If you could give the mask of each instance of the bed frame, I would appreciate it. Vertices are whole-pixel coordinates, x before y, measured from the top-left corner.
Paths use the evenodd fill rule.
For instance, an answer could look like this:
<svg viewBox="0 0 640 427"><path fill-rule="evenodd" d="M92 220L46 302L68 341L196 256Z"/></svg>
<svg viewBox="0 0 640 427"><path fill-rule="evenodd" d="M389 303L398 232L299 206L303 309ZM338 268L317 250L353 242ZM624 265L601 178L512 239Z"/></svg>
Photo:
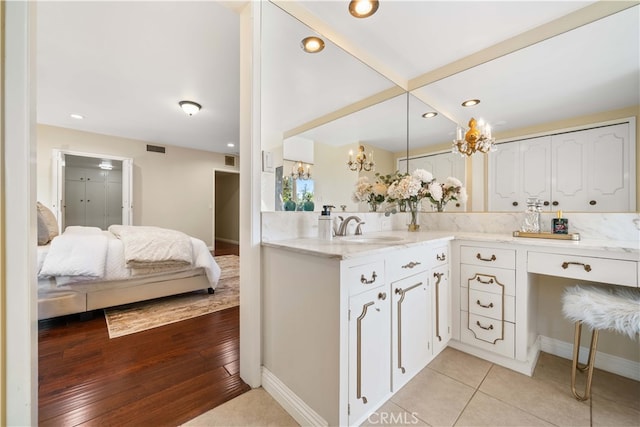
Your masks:
<svg viewBox="0 0 640 427"><path fill-rule="evenodd" d="M92 290L87 285L77 289L70 289L73 285L60 289L53 289L39 286L38 293L38 319L41 320L65 315L81 313L104 308L179 294L193 291L206 290L211 294L215 292L210 286L204 271L200 270L199 274L187 277L163 279L159 276L152 282L127 286L126 282L120 282L120 286Z"/></svg>

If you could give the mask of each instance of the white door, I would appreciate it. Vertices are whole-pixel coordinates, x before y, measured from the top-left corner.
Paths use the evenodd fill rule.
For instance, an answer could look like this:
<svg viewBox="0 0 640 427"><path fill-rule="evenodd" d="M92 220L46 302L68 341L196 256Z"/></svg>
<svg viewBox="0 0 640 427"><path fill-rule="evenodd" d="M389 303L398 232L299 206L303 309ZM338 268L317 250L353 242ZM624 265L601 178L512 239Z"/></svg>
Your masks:
<svg viewBox="0 0 640 427"><path fill-rule="evenodd" d="M349 401L350 408L349 424L353 424L367 412L374 410L389 396L391 390L390 369L390 298L387 294L387 286L382 286L350 298L349 307L350 311L349 326Z"/></svg>
<svg viewBox="0 0 640 427"><path fill-rule="evenodd" d="M488 208L491 211L518 211L523 210L527 205L522 203L521 184L520 157L520 142L515 142L500 144L497 151L490 156L488 160L488 177L489 181Z"/></svg>
<svg viewBox="0 0 640 427"><path fill-rule="evenodd" d="M546 137L533 138L520 143L520 157L519 161L521 173L521 194L517 201L519 210L524 211L526 207L526 202L527 198L537 198L543 202L546 210L550 209L551 201L551 137L545 136Z"/></svg>
<svg viewBox="0 0 640 427"><path fill-rule="evenodd" d="M429 362L431 354L431 297L427 271L392 283L392 360L392 380L393 390L396 391L404 385Z"/></svg>

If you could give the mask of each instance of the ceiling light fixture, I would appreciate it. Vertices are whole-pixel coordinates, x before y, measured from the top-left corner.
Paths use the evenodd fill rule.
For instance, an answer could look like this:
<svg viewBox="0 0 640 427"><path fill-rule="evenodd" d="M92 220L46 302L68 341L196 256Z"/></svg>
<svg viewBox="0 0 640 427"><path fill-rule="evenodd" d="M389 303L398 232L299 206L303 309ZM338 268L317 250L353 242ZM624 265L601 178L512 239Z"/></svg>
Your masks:
<svg viewBox="0 0 640 427"><path fill-rule="evenodd" d="M202 107L201 105L195 102L191 101L185 101L187 100L183 101L180 101L179 104L183 111L190 116L194 116L193 115L198 113Z"/></svg>
<svg viewBox="0 0 640 427"><path fill-rule="evenodd" d="M477 152L486 153L496 151L495 140L491 134L491 126L482 120L476 121L476 118L471 118L469 122L469 130L465 133L463 139L463 129L458 126L456 133L456 138L453 142L452 149L452 153L458 153L462 156L470 156Z"/></svg>
<svg viewBox="0 0 640 427"><path fill-rule="evenodd" d="M480 100L478 99L472 99L464 101L461 105L464 107L467 107L474 106L480 103Z"/></svg>
<svg viewBox="0 0 640 427"><path fill-rule="evenodd" d="M76 119L80 120L85 118L83 117L85 116L81 116L83 115L72 113L74 114L70 114L70 117Z"/></svg>
<svg viewBox="0 0 640 427"><path fill-rule="evenodd" d="M369 160L367 160L367 157L364 151L364 146L359 144L359 149L354 161L352 158L353 154L352 150L349 151L349 161L347 162L348 168L352 171L358 171L358 172L363 170L368 172L374 170L375 166L375 162L373 160L373 152L371 151L369 155Z"/></svg>
<svg viewBox="0 0 640 427"><path fill-rule="evenodd" d="M325 46L324 42L321 38L314 36L304 38L301 42L301 46L304 51L308 53L317 53L323 50Z"/></svg>
<svg viewBox="0 0 640 427"><path fill-rule="evenodd" d="M349 4L349 11L351 15L357 18L366 18L374 14L377 10L379 6L379 0L351 0Z"/></svg>
<svg viewBox="0 0 640 427"><path fill-rule="evenodd" d="M111 161L104 160L99 164L99 168L105 170L112 170L113 168Z"/></svg>
<svg viewBox="0 0 640 427"><path fill-rule="evenodd" d="M229 148L235 147L235 144L233 143L227 143L227 147L231 147Z"/></svg>
<svg viewBox="0 0 640 427"><path fill-rule="evenodd" d="M432 118L438 115L438 113L433 111L429 112L427 112L423 114L422 115L423 118Z"/></svg>

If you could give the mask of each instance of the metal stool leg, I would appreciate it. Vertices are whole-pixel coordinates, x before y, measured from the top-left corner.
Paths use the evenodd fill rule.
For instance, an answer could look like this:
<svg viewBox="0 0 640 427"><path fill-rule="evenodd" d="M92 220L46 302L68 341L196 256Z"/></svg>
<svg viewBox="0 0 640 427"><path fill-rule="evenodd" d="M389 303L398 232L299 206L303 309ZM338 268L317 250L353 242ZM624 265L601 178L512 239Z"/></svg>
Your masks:
<svg viewBox="0 0 640 427"><path fill-rule="evenodd" d="M572 364L571 385L572 393L577 400L582 401L588 400L590 396L595 357L598 337L598 330L593 329L587 364L582 366L578 361L579 357L580 340L581 336L582 322L576 322L575 326L573 360ZM580 396L576 390L576 375L577 371L585 372L583 371L587 370L587 377L584 396Z"/></svg>

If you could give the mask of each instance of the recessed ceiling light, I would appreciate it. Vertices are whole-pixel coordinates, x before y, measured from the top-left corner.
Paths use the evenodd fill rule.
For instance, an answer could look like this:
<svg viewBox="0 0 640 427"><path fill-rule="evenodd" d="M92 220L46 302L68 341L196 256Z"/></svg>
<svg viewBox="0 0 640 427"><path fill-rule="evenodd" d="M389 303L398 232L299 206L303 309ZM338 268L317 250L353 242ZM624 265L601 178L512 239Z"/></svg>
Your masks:
<svg viewBox="0 0 640 427"><path fill-rule="evenodd" d="M235 144L233 143L227 143L227 147L231 147L229 148L235 147Z"/></svg>
<svg viewBox="0 0 640 427"><path fill-rule="evenodd" d="M183 111L190 116L191 116L199 112L202 107L201 105L195 102L186 100L184 101L180 101L179 104Z"/></svg>
<svg viewBox="0 0 640 427"><path fill-rule="evenodd" d="M70 117L76 119L80 120L85 118L83 117L85 116L78 114L77 114L73 113L75 114L70 114Z"/></svg>
<svg viewBox="0 0 640 427"><path fill-rule="evenodd" d="M365 18L370 16L374 14L377 10L379 6L379 0L351 0L349 4L349 11L351 15L357 18Z"/></svg>
<svg viewBox="0 0 640 427"><path fill-rule="evenodd" d="M427 112L423 114L422 115L423 118L432 118L438 115L438 113L433 111L429 112Z"/></svg>
<svg viewBox="0 0 640 427"><path fill-rule="evenodd" d="M304 51L308 53L317 53L323 50L325 45L324 41L321 38L313 36L304 38L301 42L301 46Z"/></svg>
<svg viewBox="0 0 640 427"><path fill-rule="evenodd" d="M474 106L480 103L480 100L478 99L472 99L464 101L461 105L464 107L467 107Z"/></svg>

